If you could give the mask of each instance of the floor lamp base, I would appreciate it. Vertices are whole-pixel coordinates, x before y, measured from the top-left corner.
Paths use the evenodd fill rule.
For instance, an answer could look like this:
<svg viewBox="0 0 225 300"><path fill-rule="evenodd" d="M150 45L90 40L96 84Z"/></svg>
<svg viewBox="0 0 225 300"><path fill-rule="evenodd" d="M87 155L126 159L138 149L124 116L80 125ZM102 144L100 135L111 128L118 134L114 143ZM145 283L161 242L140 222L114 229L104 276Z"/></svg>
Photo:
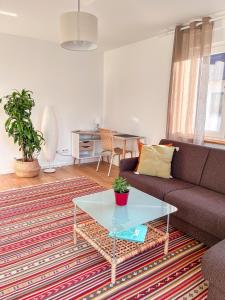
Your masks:
<svg viewBox="0 0 225 300"><path fill-rule="evenodd" d="M56 171L56 169L54 168L46 168L48 169L44 169L43 172L46 173L55 173Z"/></svg>

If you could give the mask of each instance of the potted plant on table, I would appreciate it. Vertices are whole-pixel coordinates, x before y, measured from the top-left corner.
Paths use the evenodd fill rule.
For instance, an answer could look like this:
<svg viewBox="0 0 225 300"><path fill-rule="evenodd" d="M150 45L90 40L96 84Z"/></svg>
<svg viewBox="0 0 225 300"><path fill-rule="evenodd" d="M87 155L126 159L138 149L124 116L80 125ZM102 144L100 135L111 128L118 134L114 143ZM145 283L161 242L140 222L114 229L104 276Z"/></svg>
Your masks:
<svg viewBox="0 0 225 300"><path fill-rule="evenodd" d="M116 204L122 206L127 205L127 203L129 192L129 186L130 186L126 179L125 179L121 177L116 177L113 183L113 187L115 195Z"/></svg>
<svg viewBox="0 0 225 300"><path fill-rule="evenodd" d="M20 91L15 90L10 94L0 99L0 102L5 101L4 108L5 112L8 116L8 117L5 123L5 128L8 136L13 138L15 144L17 143L22 154L22 158L15 160L15 171L17 176L22 177L34 177L38 175L40 171L40 166L36 158L36 154L40 152L42 143L45 141L41 132L34 129L31 118L31 113L32 109L35 105L35 101L32 97L32 92L28 90L23 89Z"/></svg>

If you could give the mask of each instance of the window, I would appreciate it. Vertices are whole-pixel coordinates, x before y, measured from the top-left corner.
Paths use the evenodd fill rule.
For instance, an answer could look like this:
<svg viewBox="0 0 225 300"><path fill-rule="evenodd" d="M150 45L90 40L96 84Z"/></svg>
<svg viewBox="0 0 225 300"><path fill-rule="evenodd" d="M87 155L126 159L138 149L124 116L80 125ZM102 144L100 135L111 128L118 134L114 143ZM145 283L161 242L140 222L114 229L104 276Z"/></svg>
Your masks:
<svg viewBox="0 0 225 300"><path fill-rule="evenodd" d="M206 122L205 129L207 138L213 138L221 140L225 140L225 52L223 53L215 54L211 55L210 64L209 80L207 101L206 116Z"/></svg>

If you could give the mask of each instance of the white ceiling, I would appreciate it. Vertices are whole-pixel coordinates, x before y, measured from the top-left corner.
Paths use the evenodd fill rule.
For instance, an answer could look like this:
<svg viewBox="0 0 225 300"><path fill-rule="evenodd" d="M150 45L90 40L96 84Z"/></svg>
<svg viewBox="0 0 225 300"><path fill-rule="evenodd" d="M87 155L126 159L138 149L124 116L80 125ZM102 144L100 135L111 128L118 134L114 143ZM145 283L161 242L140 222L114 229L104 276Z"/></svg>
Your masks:
<svg viewBox="0 0 225 300"><path fill-rule="evenodd" d="M110 49L118 47L150 37L159 33L166 28L179 23L183 23L193 19L220 11L225 9L225 0L81 0L81 6L82 10L90 12L96 15L99 19L99 45L101 49ZM18 14L18 17L6 16L0 14L0 32L17 35L58 42L59 36L59 18L62 13L76 8L77 0L0 0L0 11L4 11Z"/></svg>

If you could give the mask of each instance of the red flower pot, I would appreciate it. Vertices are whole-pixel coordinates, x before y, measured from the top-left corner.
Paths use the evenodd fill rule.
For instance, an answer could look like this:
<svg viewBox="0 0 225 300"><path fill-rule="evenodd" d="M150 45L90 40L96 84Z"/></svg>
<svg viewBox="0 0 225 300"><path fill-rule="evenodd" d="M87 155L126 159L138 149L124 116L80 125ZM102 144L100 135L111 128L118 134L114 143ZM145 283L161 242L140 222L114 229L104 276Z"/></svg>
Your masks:
<svg viewBox="0 0 225 300"><path fill-rule="evenodd" d="M115 192L115 196L116 204L120 206L124 206L127 205L128 198L129 192L129 191L125 193L119 193Z"/></svg>

